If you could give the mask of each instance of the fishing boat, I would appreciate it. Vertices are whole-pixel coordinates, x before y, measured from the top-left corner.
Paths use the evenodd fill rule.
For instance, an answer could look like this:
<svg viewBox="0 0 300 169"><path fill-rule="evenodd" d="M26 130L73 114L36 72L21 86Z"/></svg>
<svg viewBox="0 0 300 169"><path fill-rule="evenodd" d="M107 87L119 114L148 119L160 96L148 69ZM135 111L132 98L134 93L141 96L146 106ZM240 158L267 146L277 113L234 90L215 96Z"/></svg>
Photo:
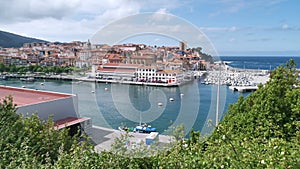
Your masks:
<svg viewBox="0 0 300 169"><path fill-rule="evenodd" d="M134 130L135 132L146 133L156 132L156 128L155 128L150 125L147 125L146 123L142 125L140 125L135 127Z"/></svg>
<svg viewBox="0 0 300 169"><path fill-rule="evenodd" d="M130 132L134 131L132 132L147 133L155 132L157 131L155 127L152 127L152 126L145 123L144 124L140 123L142 122L142 116L140 111L140 114L139 125L133 128L131 128L133 127L129 128L123 125L120 127L118 127L119 130L124 131Z"/></svg>

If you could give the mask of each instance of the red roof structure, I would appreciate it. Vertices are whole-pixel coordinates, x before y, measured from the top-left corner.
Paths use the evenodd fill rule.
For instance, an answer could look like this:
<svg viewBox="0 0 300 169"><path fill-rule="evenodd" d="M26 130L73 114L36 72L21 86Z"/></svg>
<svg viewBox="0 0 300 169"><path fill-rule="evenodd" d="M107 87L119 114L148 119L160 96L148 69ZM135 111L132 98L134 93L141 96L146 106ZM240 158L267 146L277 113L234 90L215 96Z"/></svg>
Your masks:
<svg viewBox="0 0 300 169"><path fill-rule="evenodd" d="M89 120L89 118L81 118L71 117L67 117L67 118L56 121L55 122L55 129L57 130L70 126L80 123L84 122L85 121Z"/></svg>
<svg viewBox="0 0 300 169"><path fill-rule="evenodd" d="M7 96L11 95L13 98L13 102L18 106L22 106L34 104L56 100L64 98L72 97L74 95L68 94L66 94L51 92L40 91L31 89L26 89L11 87L4 86L0 86L0 102Z"/></svg>

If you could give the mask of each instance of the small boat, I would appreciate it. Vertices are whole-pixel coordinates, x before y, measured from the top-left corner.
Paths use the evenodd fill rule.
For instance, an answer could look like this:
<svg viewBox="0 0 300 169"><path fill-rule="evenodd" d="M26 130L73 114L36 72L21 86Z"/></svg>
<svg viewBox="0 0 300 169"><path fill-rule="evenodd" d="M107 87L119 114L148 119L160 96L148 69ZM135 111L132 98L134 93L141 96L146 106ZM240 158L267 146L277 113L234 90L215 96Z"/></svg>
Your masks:
<svg viewBox="0 0 300 169"><path fill-rule="evenodd" d="M91 91L91 93L95 93L95 91Z"/></svg>
<svg viewBox="0 0 300 169"><path fill-rule="evenodd" d="M182 97L185 95L182 93L179 95Z"/></svg>
<svg viewBox="0 0 300 169"><path fill-rule="evenodd" d="M159 102L158 105L159 106L163 106L163 103Z"/></svg>
<svg viewBox="0 0 300 169"><path fill-rule="evenodd" d="M39 84L43 86L44 84L45 83L41 83Z"/></svg>
<svg viewBox="0 0 300 169"><path fill-rule="evenodd" d="M135 127L134 130L136 132L147 133L156 132L156 128L153 127L150 125L143 124L145 125L140 125Z"/></svg>
<svg viewBox="0 0 300 169"><path fill-rule="evenodd" d="M132 132L134 131L134 128L133 127L120 126L117 128L121 131Z"/></svg>
<svg viewBox="0 0 300 169"><path fill-rule="evenodd" d="M169 100L170 101L174 101L174 98L171 97Z"/></svg>
<svg viewBox="0 0 300 169"><path fill-rule="evenodd" d="M32 77L29 77L25 78L20 78L21 81L30 82L34 82L35 80L36 79Z"/></svg>
<svg viewBox="0 0 300 169"><path fill-rule="evenodd" d="M7 80L7 76L3 75L0 75L0 80Z"/></svg>

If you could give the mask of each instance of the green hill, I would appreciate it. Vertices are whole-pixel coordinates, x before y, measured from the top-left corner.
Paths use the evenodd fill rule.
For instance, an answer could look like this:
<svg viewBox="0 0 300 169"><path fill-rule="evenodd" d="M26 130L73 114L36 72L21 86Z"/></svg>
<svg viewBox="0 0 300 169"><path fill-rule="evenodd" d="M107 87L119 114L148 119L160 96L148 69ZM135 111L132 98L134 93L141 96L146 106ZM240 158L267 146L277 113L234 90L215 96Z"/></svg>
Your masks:
<svg viewBox="0 0 300 169"><path fill-rule="evenodd" d="M0 46L6 48L13 47L17 48L23 46L24 43L39 42L48 42L43 40L32 38L26 37L11 33L2 31L0 31Z"/></svg>

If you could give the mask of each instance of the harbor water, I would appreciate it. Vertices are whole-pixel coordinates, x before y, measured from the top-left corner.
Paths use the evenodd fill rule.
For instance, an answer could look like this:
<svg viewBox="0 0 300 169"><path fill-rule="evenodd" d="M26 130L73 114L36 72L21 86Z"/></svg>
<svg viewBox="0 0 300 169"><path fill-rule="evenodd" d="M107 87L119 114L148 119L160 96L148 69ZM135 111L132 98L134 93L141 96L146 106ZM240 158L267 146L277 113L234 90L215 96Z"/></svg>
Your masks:
<svg viewBox="0 0 300 169"><path fill-rule="evenodd" d="M212 128L206 125L209 120L214 121L216 110L216 97L217 85L204 85L197 79L183 86L177 87L160 87L137 85L112 84L77 81L47 80L38 79L36 82L24 82L17 79L9 79L4 81L0 81L0 85L19 87L24 87L32 89L68 93L72 93L78 95L79 117L92 117L93 124L99 126L117 129L120 125L133 126L138 125L140 121L150 124L154 127L162 134L171 127L175 125L182 124L185 126L187 131L192 128L196 130L203 130L203 132L207 132L206 126ZM230 91L227 86L221 86L220 107L219 115L221 120L222 115L227 109L228 105L236 101L241 93ZM243 93L244 96L249 93Z"/></svg>

